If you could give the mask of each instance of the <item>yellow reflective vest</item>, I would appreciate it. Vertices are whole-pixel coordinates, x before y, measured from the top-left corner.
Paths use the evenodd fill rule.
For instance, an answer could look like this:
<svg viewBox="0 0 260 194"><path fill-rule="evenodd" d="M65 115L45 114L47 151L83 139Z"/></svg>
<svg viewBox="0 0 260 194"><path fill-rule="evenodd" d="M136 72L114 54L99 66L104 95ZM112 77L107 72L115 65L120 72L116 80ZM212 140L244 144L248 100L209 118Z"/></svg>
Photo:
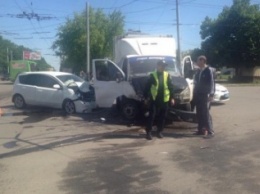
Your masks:
<svg viewBox="0 0 260 194"><path fill-rule="evenodd" d="M168 102L170 99L170 91L168 87L168 82L167 84L169 73L164 71L163 74L163 78L164 94L164 102ZM152 85L151 88L151 95L153 100L155 100L157 96L159 87L159 81L158 76L156 71L150 74L154 75L153 76L155 80L155 85Z"/></svg>

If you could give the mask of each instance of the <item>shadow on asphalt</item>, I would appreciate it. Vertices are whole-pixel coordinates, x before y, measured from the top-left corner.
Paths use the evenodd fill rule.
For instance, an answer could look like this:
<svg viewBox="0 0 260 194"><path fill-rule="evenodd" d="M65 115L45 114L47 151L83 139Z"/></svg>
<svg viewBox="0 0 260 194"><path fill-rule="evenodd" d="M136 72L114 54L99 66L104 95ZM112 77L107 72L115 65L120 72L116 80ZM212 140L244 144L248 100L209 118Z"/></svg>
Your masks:
<svg viewBox="0 0 260 194"><path fill-rule="evenodd" d="M211 106L215 107L213 106L221 106L225 105L225 102L212 102L211 105Z"/></svg>
<svg viewBox="0 0 260 194"><path fill-rule="evenodd" d="M50 137L52 141L51 143L45 143L39 144L34 142L38 139L41 139L41 137L31 137L33 140L21 138L20 136L22 132L16 135L10 142L6 142L3 146L8 149L17 149L10 152L0 154L0 159L12 157L31 153L44 150L50 150L54 151L53 148L61 147L88 142L93 142L98 141L104 139L123 138L134 139L143 139L144 141L139 142L146 142L145 137L144 131L144 127L145 121L141 119L133 121L128 121L121 117L121 115L113 110L109 109L103 109L101 110L93 111L92 113L82 114L75 114L71 116L77 117L82 119L83 123L79 121L79 126L83 126L90 122L96 123L101 125L105 128L110 125L119 125L126 126L128 129L118 130L112 130L108 127L107 132L94 132L91 134L87 134L83 133L74 135L62 136L57 135L57 132L53 131L53 135ZM65 119L72 115L67 115L62 112L63 111L46 108L37 109L35 108L27 108L23 113L25 116L21 122L18 122L19 125L37 123L49 119L53 117L60 117ZM192 128L177 126L171 125L173 124L169 122L165 130L165 137L176 138L187 138L194 136L187 134L184 134ZM22 148L18 147L19 143L25 143L30 147ZM50 131L48 132L49 136L55 128L56 127L47 128L46 126L46 131ZM29 126L25 125L23 129L29 128L33 128L34 126ZM65 126L67 124L61 123L61 126ZM69 118L74 122L73 118ZM187 130L182 130L185 128Z"/></svg>
<svg viewBox="0 0 260 194"><path fill-rule="evenodd" d="M128 120L123 117L118 111L113 108L108 108L93 110L92 112L88 113L83 113L67 114L65 113L61 110L49 108L37 107L28 107L25 109L21 110L15 109L15 107L11 105L6 105L8 106L1 106L1 108L12 110L8 113L5 113L1 116L19 116L23 115L26 116L22 122L23 123L25 124L30 123L36 123L54 117L60 117L65 119L67 118L74 117L81 118L83 122L84 121L101 123L117 125L123 125L131 127L131 126L135 125L139 125L143 126L145 123L145 118L138 118L134 120ZM179 121L181 120L176 117L174 117L170 120Z"/></svg>
<svg viewBox="0 0 260 194"><path fill-rule="evenodd" d="M11 144L14 145L16 145L20 142L28 144L30 146L34 146L32 147L20 149L5 153L1 154L0 155L0 159L7 158L11 157L18 156L35 152L40 151L47 150L51 150L55 148L62 147L70 145L82 143L90 141L94 141L102 138L102 136L98 136L98 138L96 134L87 134L83 135L71 135L70 138L63 140L56 141L43 145L38 144L28 140L23 139L18 136L17 135L14 139L15 141L5 143L6 146L4 147L9 146L9 149Z"/></svg>
<svg viewBox="0 0 260 194"><path fill-rule="evenodd" d="M170 193L162 188L156 188L156 184L160 182L162 174L158 168L158 166L149 164L143 157L137 154L138 150L145 146L146 142L142 141L122 144L112 144L100 145L100 147L89 150L91 154L70 162L66 168L62 173L62 179L59 185L61 190L65 193L107 193L120 194L124 193L155 194L166 194Z"/></svg>

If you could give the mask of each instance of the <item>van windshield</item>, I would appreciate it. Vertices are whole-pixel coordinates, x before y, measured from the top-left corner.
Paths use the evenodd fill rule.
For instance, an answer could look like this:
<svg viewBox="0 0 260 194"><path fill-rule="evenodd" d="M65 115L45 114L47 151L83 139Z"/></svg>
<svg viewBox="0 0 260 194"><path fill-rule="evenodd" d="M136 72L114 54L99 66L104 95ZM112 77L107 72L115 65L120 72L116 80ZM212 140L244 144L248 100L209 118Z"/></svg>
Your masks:
<svg viewBox="0 0 260 194"><path fill-rule="evenodd" d="M163 60L168 64L165 69L168 72L173 76L180 76L180 73L176 65L175 59L174 57L154 56L143 56L139 57L133 57L129 58L129 64L130 76L142 76L147 75L156 70L157 68L157 63L159 60Z"/></svg>

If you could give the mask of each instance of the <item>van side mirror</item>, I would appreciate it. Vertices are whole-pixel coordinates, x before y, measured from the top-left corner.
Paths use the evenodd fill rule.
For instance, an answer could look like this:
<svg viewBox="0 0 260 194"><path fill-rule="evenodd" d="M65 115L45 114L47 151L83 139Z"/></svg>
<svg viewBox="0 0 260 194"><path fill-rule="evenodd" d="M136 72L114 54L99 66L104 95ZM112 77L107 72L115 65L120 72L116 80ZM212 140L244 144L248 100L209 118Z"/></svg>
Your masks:
<svg viewBox="0 0 260 194"><path fill-rule="evenodd" d="M125 76L119 72L117 72L116 77L116 81L119 83L125 79Z"/></svg>

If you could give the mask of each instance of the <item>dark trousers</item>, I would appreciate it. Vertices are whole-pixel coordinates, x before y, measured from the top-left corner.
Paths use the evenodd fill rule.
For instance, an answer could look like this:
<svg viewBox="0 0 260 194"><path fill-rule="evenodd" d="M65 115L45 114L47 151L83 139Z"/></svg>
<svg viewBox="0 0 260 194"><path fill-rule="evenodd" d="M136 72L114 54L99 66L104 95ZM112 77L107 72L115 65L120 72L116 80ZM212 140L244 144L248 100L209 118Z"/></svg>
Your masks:
<svg viewBox="0 0 260 194"><path fill-rule="evenodd" d="M213 134L214 133L213 128L212 122L212 118L210 114L210 103L208 100L208 95L206 94L200 94L195 96L196 111L198 120L198 131L199 133L203 133L205 128L207 130L209 134Z"/></svg>
<svg viewBox="0 0 260 194"><path fill-rule="evenodd" d="M151 102L149 110L149 116L147 122L146 130L147 132L151 132L155 119L157 120L157 130L158 132L162 132L164 128L165 122L166 117L168 109L168 102L164 103L159 103L159 104L153 101L154 102Z"/></svg>

